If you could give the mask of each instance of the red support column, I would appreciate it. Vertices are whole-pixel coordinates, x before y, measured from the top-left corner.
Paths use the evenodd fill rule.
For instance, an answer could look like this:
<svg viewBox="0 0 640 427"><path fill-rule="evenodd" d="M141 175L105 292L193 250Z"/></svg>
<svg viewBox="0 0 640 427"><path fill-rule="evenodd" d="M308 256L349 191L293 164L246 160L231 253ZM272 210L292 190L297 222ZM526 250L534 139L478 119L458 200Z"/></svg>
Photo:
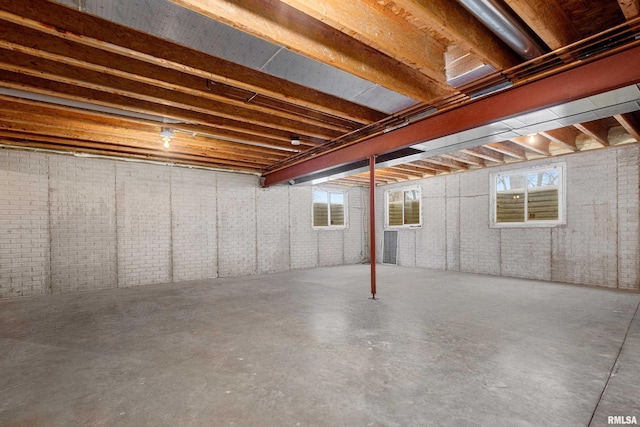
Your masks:
<svg viewBox="0 0 640 427"><path fill-rule="evenodd" d="M369 206L370 214L370 245L371 285L372 300L373 298L375 301L376 289L376 250L375 227L375 212L376 214L375 203L375 156L371 155L369 158L369 163L370 175L369 179L370 189L370 208Z"/></svg>

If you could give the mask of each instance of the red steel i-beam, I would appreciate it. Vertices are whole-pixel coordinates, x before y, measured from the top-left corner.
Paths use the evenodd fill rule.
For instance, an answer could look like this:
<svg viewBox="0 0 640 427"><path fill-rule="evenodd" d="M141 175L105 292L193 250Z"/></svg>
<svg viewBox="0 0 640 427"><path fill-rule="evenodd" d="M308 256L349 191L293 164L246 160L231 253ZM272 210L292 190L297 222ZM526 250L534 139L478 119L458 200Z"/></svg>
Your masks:
<svg viewBox="0 0 640 427"><path fill-rule="evenodd" d="M264 186L269 186L295 179L312 173L363 160L372 155L379 155L424 142L488 124L519 114L534 111L609 91L640 82L640 45L547 77L484 97L454 109L437 114L394 131L371 138L324 154L320 154L290 166L265 174Z"/></svg>
<svg viewBox="0 0 640 427"><path fill-rule="evenodd" d="M371 283L371 287L372 299L375 299L376 293L376 250L375 227L375 212L376 214L375 203L375 156L371 155L369 158L369 170L370 174L369 178L370 198L370 205L369 209L370 213L370 242L369 247L370 245Z"/></svg>

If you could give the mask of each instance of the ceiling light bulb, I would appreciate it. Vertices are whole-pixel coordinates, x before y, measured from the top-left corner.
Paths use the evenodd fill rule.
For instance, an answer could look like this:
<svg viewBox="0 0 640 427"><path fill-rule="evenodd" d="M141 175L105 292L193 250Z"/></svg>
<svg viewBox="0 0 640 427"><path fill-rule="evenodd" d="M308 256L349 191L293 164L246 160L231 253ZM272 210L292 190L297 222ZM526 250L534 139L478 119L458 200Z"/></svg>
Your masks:
<svg viewBox="0 0 640 427"><path fill-rule="evenodd" d="M295 136L291 137L291 144L295 146L301 145L300 144L300 138L298 136Z"/></svg>
<svg viewBox="0 0 640 427"><path fill-rule="evenodd" d="M169 148L170 145L168 140L165 140L163 145L165 148Z"/></svg>
<svg viewBox="0 0 640 427"><path fill-rule="evenodd" d="M534 143L535 141L535 135L530 135L529 138L529 143Z"/></svg>

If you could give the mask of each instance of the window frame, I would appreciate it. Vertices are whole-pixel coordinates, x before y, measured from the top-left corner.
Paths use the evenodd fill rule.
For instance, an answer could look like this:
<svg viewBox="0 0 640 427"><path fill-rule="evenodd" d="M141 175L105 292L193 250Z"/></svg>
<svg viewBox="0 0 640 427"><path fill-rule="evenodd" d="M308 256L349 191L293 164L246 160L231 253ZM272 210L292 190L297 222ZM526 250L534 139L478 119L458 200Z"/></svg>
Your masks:
<svg viewBox="0 0 640 427"><path fill-rule="evenodd" d="M566 163L560 162L546 165L506 170L490 173L490 228L551 228L566 225ZM528 196L529 190L528 186L524 186L525 196L524 214L522 222L497 222L497 177L502 176L525 175L535 173L539 173L553 170L558 170L558 220L528 220Z"/></svg>
<svg viewBox="0 0 640 427"><path fill-rule="evenodd" d="M423 216L422 195L421 186L411 186L409 187L404 187L385 190L384 195L384 228L389 230L422 228L423 224ZM418 216L419 220L419 224L404 224L404 202L403 205L403 225L389 225L389 197L390 193L402 192L402 198L404 201L404 193L408 191L418 191L419 211Z"/></svg>
<svg viewBox="0 0 640 427"><path fill-rule="evenodd" d="M344 230L348 228L348 201L347 192L339 190L332 189L312 188L311 195L311 225L313 230ZM322 192L327 194L327 217L328 225L324 226L315 226L314 193L316 192ZM343 198L343 207L344 225L331 225L331 194L340 194Z"/></svg>

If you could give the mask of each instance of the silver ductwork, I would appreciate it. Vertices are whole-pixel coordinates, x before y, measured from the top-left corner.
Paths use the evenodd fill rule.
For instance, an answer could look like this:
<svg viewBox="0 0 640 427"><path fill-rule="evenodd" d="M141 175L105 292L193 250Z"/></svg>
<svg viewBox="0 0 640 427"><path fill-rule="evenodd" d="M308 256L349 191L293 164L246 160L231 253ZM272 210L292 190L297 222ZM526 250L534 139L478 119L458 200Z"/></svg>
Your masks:
<svg viewBox="0 0 640 427"><path fill-rule="evenodd" d="M537 57L543 54L545 50L531 33L529 29L521 23L511 10L498 0L458 0L464 7L481 21L493 32L524 59L529 60Z"/></svg>

